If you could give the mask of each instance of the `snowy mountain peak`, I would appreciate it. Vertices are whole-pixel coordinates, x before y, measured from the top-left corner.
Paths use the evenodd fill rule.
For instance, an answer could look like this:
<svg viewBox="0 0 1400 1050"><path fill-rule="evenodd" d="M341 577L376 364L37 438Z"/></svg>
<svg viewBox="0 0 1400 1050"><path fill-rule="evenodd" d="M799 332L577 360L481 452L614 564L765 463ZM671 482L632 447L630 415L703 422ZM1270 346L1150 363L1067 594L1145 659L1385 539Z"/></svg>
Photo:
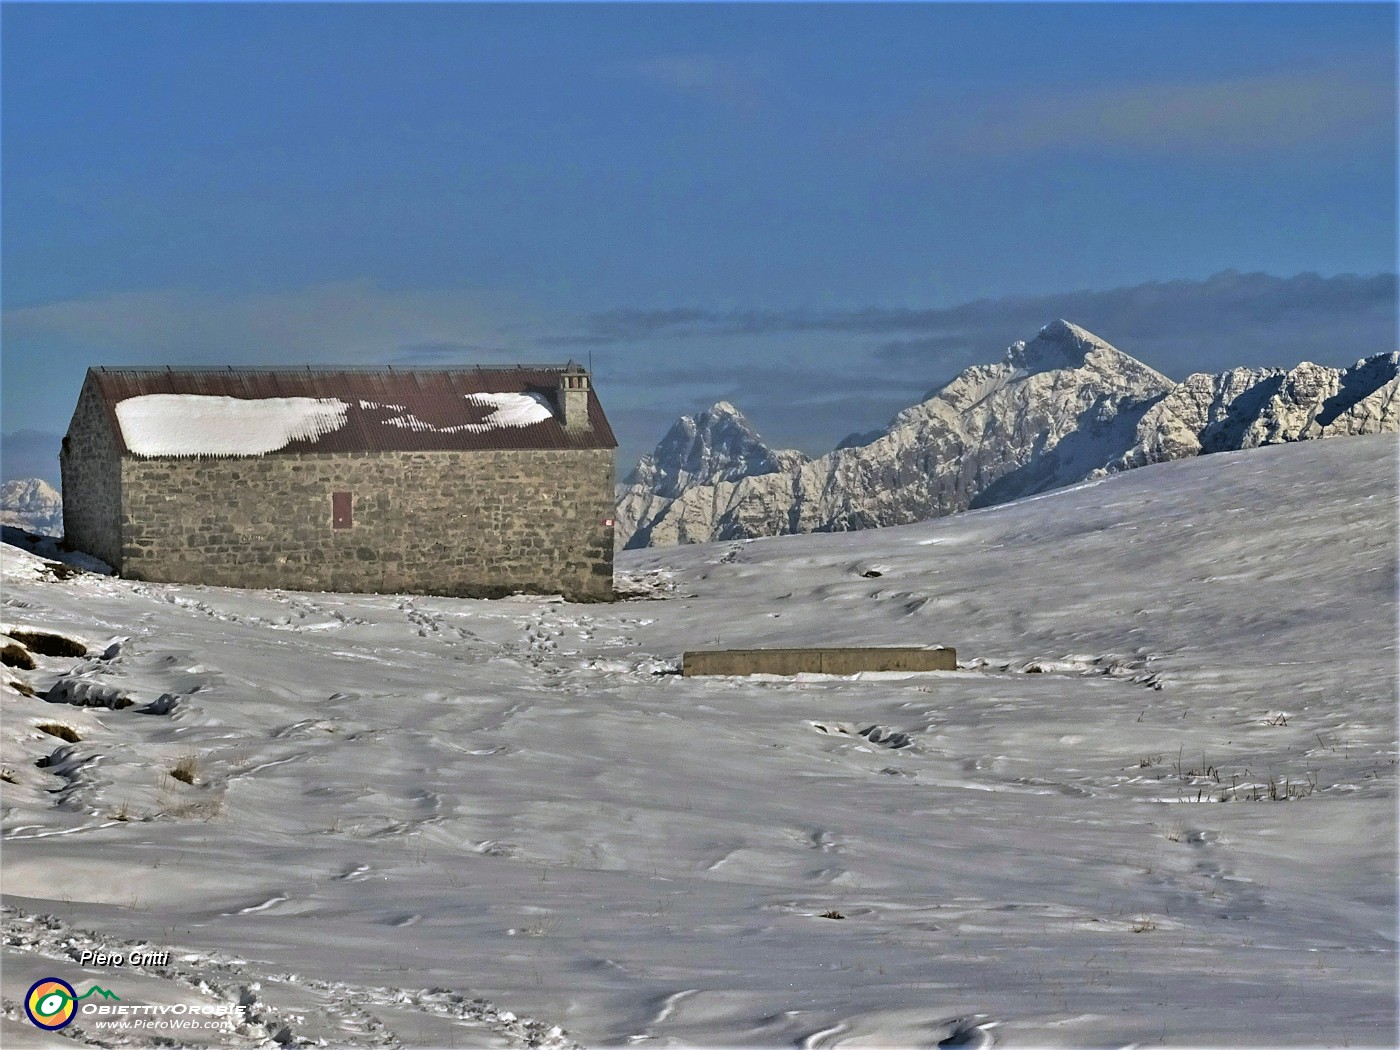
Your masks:
<svg viewBox="0 0 1400 1050"><path fill-rule="evenodd" d="M670 497L695 484L710 484L778 471L792 464L794 455L804 461L806 457L789 450L774 450L767 445L742 413L730 402L720 401L699 413L680 417L653 452L643 458L624 483L629 486L641 485L656 493Z"/></svg>
<svg viewBox="0 0 1400 1050"><path fill-rule="evenodd" d="M1091 332L1062 318L1059 318L1042 327L1038 333L1038 337L1057 342L1080 342L1107 345Z"/></svg>
<svg viewBox="0 0 1400 1050"><path fill-rule="evenodd" d="M1185 457L1309 439L1400 431L1400 354L1389 353L1363 359L1348 370L1303 362L1290 369L1234 369L1213 375L1192 374L1144 413L1133 445L1098 473L1112 472Z"/></svg>
<svg viewBox="0 0 1400 1050"><path fill-rule="evenodd" d="M619 494L617 536L630 547L820 531L845 531L911 522L1028 496L1113 471L1168 459L1310 438L1400 430L1400 354L1377 355L1345 371L1304 362L1291 369L1238 369L1215 376L1196 375L1179 384L1079 326L1060 318L1043 327L1032 341L1011 344L1002 363L973 366L897 415L884 431L853 435L818 460L769 449L732 405L721 403L695 417L683 417L653 454L642 461Z"/></svg>
<svg viewBox="0 0 1400 1050"><path fill-rule="evenodd" d="M741 417L712 413L681 419L655 452L640 464L619 496L618 537L629 547L796 532L841 531L909 522L1030 494L1077 481L1131 445L1135 425L1148 404L1172 387L1171 381L1083 329L1061 320L1045 327L1033 341L1010 347L1007 364L971 366L920 403L900 412L883 432L858 435L818 460L769 450Z"/></svg>
<svg viewBox="0 0 1400 1050"><path fill-rule="evenodd" d="M6 482L0 490L0 496L6 509L23 510L47 509L62 502L59 492L41 478L27 478Z"/></svg>
<svg viewBox="0 0 1400 1050"><path fill-rule="evenodd" d="M40 478L26 478L6 482L0 490L0 520L4 524L18 527L34 533L61 536L63 531L62 520L62 501L60 493Z"/></svg>
<svg viewBox="0 0 1400 1050"><path fill-rule="evenodd" d="M1116 355L1121 353L1109 344L1088 331L1063 319L1058 319L1040 329L1036 338L1029 343L1018 341L1007 349L1007 362L1018 369L1026 371L1047 371L1059 369L1083 367L1089 354L1106 352Z"/></svg>
<svg viewBox="0 0 1400 1050"><path fill-rule="evenodd" d="M747 420L740 411L731 403L725 400L720 400L698 415L700 419L708 418L733 417L740 421L747 427Z"/></svg>

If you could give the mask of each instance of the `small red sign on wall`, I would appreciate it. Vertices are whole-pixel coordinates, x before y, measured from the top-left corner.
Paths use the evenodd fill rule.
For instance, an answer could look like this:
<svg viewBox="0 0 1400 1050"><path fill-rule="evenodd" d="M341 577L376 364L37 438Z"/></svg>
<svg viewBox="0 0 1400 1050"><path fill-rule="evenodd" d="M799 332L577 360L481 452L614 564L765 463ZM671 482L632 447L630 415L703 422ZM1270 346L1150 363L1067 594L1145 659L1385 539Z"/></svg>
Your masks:
<svg viewBox="0 0 1400 1050"><path fill-rule="evenodd" d="M332 492L332 516L334 529L348 529L353 525L352 515L352 500L350 492Z"/></svg>

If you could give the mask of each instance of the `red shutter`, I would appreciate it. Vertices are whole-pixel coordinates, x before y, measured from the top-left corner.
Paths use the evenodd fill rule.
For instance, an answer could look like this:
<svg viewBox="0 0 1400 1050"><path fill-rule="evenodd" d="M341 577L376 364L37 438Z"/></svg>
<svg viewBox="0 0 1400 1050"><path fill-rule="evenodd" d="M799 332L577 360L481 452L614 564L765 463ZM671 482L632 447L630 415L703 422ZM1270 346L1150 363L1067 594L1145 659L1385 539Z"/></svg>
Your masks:
<svg viewBox="0 0 1400 1050"><path fill-rule="evenodd" d="M352 501L350 492L332 492L333 529L346 529L351 527L353 523L352 516Z"/></svg>

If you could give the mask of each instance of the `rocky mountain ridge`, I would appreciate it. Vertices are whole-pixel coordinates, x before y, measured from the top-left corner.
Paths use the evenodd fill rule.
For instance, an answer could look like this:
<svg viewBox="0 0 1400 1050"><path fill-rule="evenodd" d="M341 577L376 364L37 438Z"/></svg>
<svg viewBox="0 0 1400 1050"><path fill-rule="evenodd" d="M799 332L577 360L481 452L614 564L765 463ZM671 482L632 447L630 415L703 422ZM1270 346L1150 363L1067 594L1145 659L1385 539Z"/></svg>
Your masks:
<svg viewBox="0 0 1400 1050"><path fill-rule="evenodd" d="M63 532L62 499L58 491L40 478L27 478L9 481L0 486L0 523L42 535L61 536Z"/></svg>
<svg viewBox="0 0 1400 1050"><path fill-rule="evenodd" d="M795 450L774 450L767 447L743 415L729 402L721 401L695 416L681 416L654 451L642 458L623 483L626 487L640 487L663 496L674 496L697 483L703 484L771 473L793 468L809 461L807 456Z"/></svg>
<svg viewBox="0 0 1400 1050"><path fill-rule="evenodd" d="M796 451L770 449L734 407L725 401L694 417L683 417L620 487L617 536L629 548L804 532L841 531L906 523L1012 500L1108 473L1163 460L1289 441L1400 429L1400 354L1377 355L1345 370L1304 363L1292 369L1238 369L1174 382L1077 325L1059 319L1041 330L1033 341L1013 343L1002 362L971 367L923 401L900 412L882 433L853 436L827 455L811 459Z"/></svg>
<svg viewBox="0 0 1400 1050"><path fill-rule="evenodd" d="M1235 369L1211 375L1198 372L1177 385L1143 416L1134 446L1096 473L1112 472L1173 459L1303 440L1394 431L1400 428L1400 352L1365 358L1345 370L1304 362L1292 369Z"/></svg>

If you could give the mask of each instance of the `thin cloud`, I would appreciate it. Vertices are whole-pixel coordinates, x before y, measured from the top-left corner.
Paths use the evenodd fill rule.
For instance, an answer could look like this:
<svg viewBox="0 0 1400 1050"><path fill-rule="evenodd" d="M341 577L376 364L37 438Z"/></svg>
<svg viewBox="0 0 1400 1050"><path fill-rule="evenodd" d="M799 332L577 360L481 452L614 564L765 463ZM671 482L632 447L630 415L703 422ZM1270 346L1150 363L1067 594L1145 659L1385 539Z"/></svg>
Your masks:
<svg viewBox="0 0 1400 1050"><path fill-rule="evenodd" d="M691 308L673 308L654 310L643 310L622 308L593 315L588 319L586 332L543 337L538 341L543 345L602 345L633 340L661 333L673 334L682 333L693 326L705 326L711 323L714 316L710 311Z"/></svg>
<svg viewBox="0 0 1400 1050"><path fill-rule="evenodd" d="M828 360L815 364L794 360L777 365L733 362L668 369L651 368L619 372L609 379L609 386L638 388L650 390L669 388L703 390L707 405L721 399L750 398L758 391L810 407L848 394L852 383L850 368L836 367ZM868 375L862 380L861 389L873 395L908 391L908 378L886 375Z"/></svg>
<svg viewBox="0 0 1400 1050"><path fill-rule="evenodd" d="M614 67L613 71L618 74L643 80L678 94L742 110L750 110L760 105L766 97L772 81L771 75L762 63L752 58L734 58L708 54L693 53L663 55Z"/></svg>
<svg viewBox="0 0 1400 1050"><path fill-rule="evenodd" d="M577 338L600 343L623 344L662 339L774 336L810 333L843 334L855 337L901 336L866 345L887 363L962 359L973 353L990 360L1014 339L1030 337L1043 324L1062 316L1108 337L1198 348L1200 361L1218 359L1230 345L1259 346L1266 330L1280 353L1373 353L1396 349L1397 278L1393 273L1370 276L1301 274L1289 278L1225 271L1204 280L1153 282L1102 291L1083 291L981 300L946 308L865 308L841 311L713 311L693 307L612 311L589 318Z"/></svg>
<svg viewBox="0 0 1400 1050"><path fill-rule="evenodd" d="M1376 83L1349 77L1279 75L1201 83L1163 83L1079 93L1057 98L1033 97L994 103L976 112L952 145L1002 154L1057 149L1103 149L1155 154L1191 153L1230 156L1245 153L1281 153L1309 144L1337 145L1394 127L1395 111L1394 91L1379 91Z"/></svg>
<svg viewBox="0 0 1400 1050"><path fill-rule="evenodd" d="M587 319L583 332L545 337L539 341L545 345L601 345L630 342L662 336L675 339L728 335L759 336L803 332L892 332L920 330L937 311L871 308L852 311L816 312L794 310L772 311L717 311L695 308L666 308L653 310L621 309L596 314Z"/></svg>
<svg viewBox="0 0 1400 1050"><path fill-rule="evenodd" d="M532 360L526 361L519 348L506 346L456 343L430 343L403 347L385 363L412 368L447 367L476 365L488 360L502 365L556 363Z"/></svg>
<svg viewBox="0 0 1400 1050"><path fill-rule="evenodd" d="M224 296L165 290L118 293L90 299L68 300L5 311L3 319L4 338L9 345L58 343L98 348L108 362L278 363L291 359L313 362L378 362L419 351L443 352L450 347L475 352L498 346L508 312L521 306L510 297L474 290L389 290L358 280L272 293Z"/></svg>
<svg viewBox="0 0 1400 1050"><path fill-rule="evenodd" d="M947 164L972 159L1092 154L1197 161L1238 161L1251 158L1331 158L1378 149L1392 152L1396 139L1396 99L1393 68L1360 61L1355 66L1329 71L1302 71L1200 81L1182 80L1031 90L988 97L928 99L875 125L874 131L856 134L861 146L889 160L917 160Z"/></svg>
<svg viewBox="0 0 1400 1050"><path fill-rule="evenodd" d="M1351 363L1358 357L1400 349L1400 335L1397 331L1397 278L1393 273L1371 276L1302 274L1290 278L1223 272L1203 281L1156 282L1107 290L987 300L929 313L924 319L924 333L915 338L882 342L875 355L889 365L959 368L979 360L988 360L1009 342L1008 333L1027 339L1043 324L1059 316L1074 321L1163 372L1181 378L1194 371L1213 372L1236 366L1291 366L1305 359L1336 365Z"/></svg>

